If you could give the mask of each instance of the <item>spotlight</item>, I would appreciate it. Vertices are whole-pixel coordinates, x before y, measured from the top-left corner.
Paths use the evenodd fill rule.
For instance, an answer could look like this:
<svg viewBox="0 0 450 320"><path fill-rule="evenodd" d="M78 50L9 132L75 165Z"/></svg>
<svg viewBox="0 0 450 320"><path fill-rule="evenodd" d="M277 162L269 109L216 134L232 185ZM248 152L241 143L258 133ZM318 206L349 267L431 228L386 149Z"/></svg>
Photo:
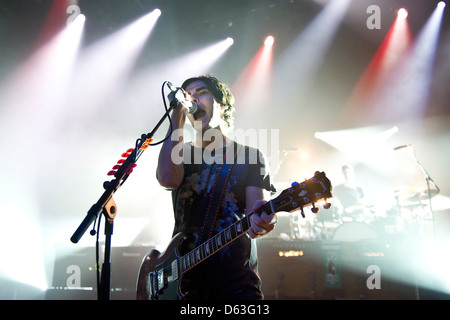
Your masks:
<svg viewBox="0 0 450 320"><path fill-rule="evenodd" d="M155 9L151 12L157 17L159 17L161 14L161 10L159 9Z"/></svg>
<svg viewBox="0 0 450 320"><path fill-rule="evenodd" d="M272 36L267 36L264 42L264 45L267 46L272 46L274 42L274 37Z"/></svg>
<svg viewBox="0 0 450 320"><path fill-rule="evenodd" d="M79 14L75 20L76 22L79 21L80 23L84 23L86 19L85 15L83 14Z"/></svg>
<svg viewBox="0 0 450 320"><path fill-rule="evenodd" d="M446 5L447 4L443 1L441 1L436 5L440 8L443 9Z"/></svg>
<svg viewBox="0 0 450 320"><path fill-rule="evenodd" d="M234 41L233 38L229 37L227 39L226 37L225 43L230 46L233 45Z"/></svg>
<svg viewBox="0 0 450 320"><path fill-rule="evenodd" d="M408 13L406 9L402 8L398 10L398 17L404 19L406 19L408 15Z"/></svg>
<svg viewBox="0 0 450 320"><path fill-rule="evenodd" d="M82 28L86 20L86 16L84 14L80 14L76 16L77 17L73 20L74 21L68 22L68 26L74 28L74 26L78 26L78 28Z"/></svg>

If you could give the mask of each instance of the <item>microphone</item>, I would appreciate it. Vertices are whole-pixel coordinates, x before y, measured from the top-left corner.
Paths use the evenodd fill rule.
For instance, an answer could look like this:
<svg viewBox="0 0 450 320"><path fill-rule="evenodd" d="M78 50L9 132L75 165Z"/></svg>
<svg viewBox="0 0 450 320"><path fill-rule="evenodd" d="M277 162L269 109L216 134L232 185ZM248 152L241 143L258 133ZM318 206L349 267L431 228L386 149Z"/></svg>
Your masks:
<svg viewBox="0 0 450 320"><path fill-rule="evenodd" d="M184 89L175 87L171 82L167 82L167 85L171 91L173 95L173 99L170 104L173 107L177 106L180 102L181 103L189 109L189 114L194 114L199 110L198 105L194 102L190 100L190 97Z"/></svg>
<svg viewBox="0 0 450 320"><path fill-rule="evenodd" d="M406 144L408 145L404 145L398 146L392 149L395 151L398 150L405 148L413 147L412 146L412 144Z"/></svg>

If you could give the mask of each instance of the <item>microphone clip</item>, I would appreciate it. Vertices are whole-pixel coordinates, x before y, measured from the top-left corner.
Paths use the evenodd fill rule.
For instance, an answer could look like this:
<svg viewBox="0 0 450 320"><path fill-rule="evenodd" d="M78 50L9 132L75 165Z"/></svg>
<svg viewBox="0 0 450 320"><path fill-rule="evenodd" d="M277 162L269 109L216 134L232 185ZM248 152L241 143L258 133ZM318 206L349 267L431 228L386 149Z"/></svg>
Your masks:
<svg viewBox="0 0 450 320"><path fill-rule="evenodd" d="M188 101L189 101L189 97L187 93L184 89L178 87L176 91L172 91L169 95L169 98L172 97L172 99L170 103L170 106L174 108L180 103L184 103Z"/></svg>
<svg viewBox="0 0 450 320"><path fill-rule="evenodd" d="M191 98L189 94L182 88L175 87L171 82L167 82L167 85L171 91L169 95L169 99L171 99L170 105L172 108L176 108L179 103L181 103L186 106L189 110L189 113L193 114L197 112L198 110L198 106L195 102L191 101Z"/></svg>

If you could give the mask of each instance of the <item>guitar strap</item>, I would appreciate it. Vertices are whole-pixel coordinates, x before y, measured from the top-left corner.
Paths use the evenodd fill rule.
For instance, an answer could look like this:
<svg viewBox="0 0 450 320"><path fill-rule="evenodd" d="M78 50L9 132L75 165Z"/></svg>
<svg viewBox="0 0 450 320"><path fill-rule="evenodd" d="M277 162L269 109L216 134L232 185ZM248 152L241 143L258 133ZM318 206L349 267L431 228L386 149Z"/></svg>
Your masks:
<svg viewBox="0 0 450 320"><path fill-rule="evenodd" d="M206 211L202 227L200 231L196 246L204 242L210 238L213 231L216 223L217 217L222 206L225 195L226 188L229 177L237 158L237 144L233 141L234 153L234 159L232 163L227 163L226 159L227 151L223 155L223 161L221 165L220 164L219 174L215 177L213 186L209 195L207 196L209 197Z"/></svg>

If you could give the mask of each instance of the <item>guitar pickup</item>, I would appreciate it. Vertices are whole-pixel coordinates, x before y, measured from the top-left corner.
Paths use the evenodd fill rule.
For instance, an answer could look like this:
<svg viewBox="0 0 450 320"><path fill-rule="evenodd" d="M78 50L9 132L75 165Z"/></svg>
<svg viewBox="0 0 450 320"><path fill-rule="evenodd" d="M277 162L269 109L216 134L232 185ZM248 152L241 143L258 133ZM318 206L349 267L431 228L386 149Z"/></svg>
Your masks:
<svg viewBox="0 0 450 320"><path fill-rule="evenodd" d="M178 280L178 260L174 260L171 264L171 271L172 269L171 275L168 276L168 280L169 282L173 281Z"/></svg>

